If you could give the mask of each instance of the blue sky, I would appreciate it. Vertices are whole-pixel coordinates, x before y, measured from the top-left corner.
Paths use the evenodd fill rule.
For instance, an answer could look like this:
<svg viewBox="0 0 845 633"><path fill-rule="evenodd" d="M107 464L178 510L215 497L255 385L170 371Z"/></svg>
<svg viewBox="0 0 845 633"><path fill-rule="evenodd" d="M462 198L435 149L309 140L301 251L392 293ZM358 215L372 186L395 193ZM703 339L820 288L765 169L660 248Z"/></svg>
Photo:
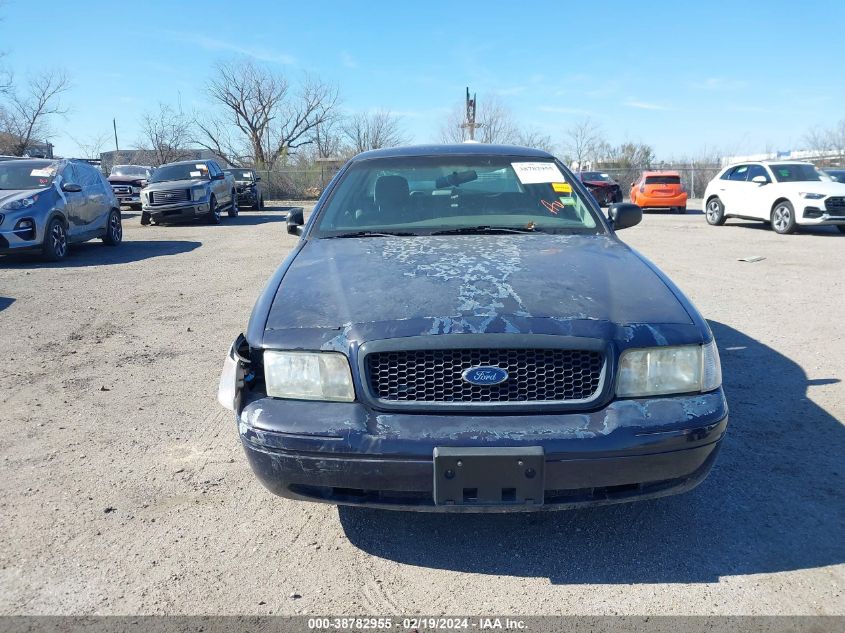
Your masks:
<svg viewBox="0 0 845 633"><path fill-rule="evenodd" d="M159 102L178 103L187 110L208 108L203 89L215 62L246 55L296 79L309 72L338 85L346 110L388 109L402 116L404 126L416 142L435 141L446 113L461 101L467 84L480 98L495 94L524 126L538 129L563 144L566 128L587 115L600 124L611 143L629 140L649 143L663 159L697 152L706 147L733 153L800 148L802 135L815 124L828 126L845 117L845 84L842 80L842 30L845 23L845 2L715 2L538 2L468 1L266 2L255 0L218 2L59 0L6 0L0 11L0 49L19 80L40 67L64 67L72 77L73 89L64 97L69 113L54 123L57 151L66 155L78 152L74 139L84 140L111 130L112 117L117 118L122 148L135 144L141 115Z"/></svg>

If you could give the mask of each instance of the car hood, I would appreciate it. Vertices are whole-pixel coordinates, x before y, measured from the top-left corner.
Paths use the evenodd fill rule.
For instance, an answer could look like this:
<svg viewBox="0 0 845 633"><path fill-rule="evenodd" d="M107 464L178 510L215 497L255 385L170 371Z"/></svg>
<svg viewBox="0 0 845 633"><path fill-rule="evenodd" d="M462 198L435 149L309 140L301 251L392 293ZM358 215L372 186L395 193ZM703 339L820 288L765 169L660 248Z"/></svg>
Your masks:
<svg viewBox="0 0 845 633"><path fill-rule="evenodd" d="M149 183L144 189L144 191L154 191L180 189L188 188L209 183L211 181L204 179L192 179L188 180L168 181Z"/></svg>
<svg viewBox="0 0 845 633"><path fill-rule="evenodd" d="M40 194L45 192L51 187L47 187L42 189L6 190L0 190L0 207L9 202L31 196L35 194Z"/></svg>
<svg viewBox="0 0 845 633"><path fill-rule="evenodd" d="M445 320L487 318L523 320L540 318L601 320L616 323L692 324L690 315L663 279L634 251L611 236L531 235L506 235L389 237L318 239L308 241L292 261L276 293L265 324L266 331L299 328L340 328L354 324L422 319Z"/></svg>

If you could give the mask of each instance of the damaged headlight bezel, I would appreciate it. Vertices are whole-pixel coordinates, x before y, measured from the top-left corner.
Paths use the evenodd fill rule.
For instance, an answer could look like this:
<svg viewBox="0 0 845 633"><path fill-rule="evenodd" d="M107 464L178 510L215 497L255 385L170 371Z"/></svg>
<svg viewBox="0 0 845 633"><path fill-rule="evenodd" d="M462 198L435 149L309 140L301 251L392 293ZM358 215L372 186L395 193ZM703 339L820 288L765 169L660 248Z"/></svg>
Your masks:
<svg viewBox="0 0 845 633"><path fill-rule="evenodd" d="M622 398L635 398L690 393L702 393L712 391L721 386L722 380L720 362L715 340L711 340L708 344L698 345L663 346L625 350L620 357L616 381L616 396Z"/></svg>
<svg viewBox="0 0 845 633"><path fill-rule="evenodd" d="M355 402L355 393L349 361L345 354L337 352L320 352L273 350L265 350L263 356L265 387L268 396L283 399L334 402Z"/></svg>

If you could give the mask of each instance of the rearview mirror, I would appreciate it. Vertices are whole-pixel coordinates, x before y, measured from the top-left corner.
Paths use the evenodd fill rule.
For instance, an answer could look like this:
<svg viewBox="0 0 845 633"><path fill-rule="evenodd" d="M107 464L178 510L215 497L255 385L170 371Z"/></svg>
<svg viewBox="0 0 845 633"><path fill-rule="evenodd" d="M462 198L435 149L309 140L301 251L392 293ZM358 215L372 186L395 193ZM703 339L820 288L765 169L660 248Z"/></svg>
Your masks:
<svg viewBox="0 0 845 633"><path fill-rule="evenodd" d="M82 187L80 185L72 183L63 183L61 187L62 191L70 193L77 193L82 191Z"/></svg>
<svg viewBox="0 0 845 633"><path fill-rule="evenodd" d="M762 185L767 184L769 183L769 179L762 175L759 175L752 178L752 182L757 183Z"/></svg>
<svg viewBox="0 0 845 633"><path fill-rule="evenodd" d="M638 205L629 203L615 203L610 205L608 212L609 219L614 230L619 230L637 225L642 221L642 209Z"/></svg>
<svg viewBox="0 0 845 633"><path fill-rule="evenodd" d="M297 235L302 235L302 228L304 224L304 207L293 207L288 211L287 220L287 230L288 234Z"/></svg>

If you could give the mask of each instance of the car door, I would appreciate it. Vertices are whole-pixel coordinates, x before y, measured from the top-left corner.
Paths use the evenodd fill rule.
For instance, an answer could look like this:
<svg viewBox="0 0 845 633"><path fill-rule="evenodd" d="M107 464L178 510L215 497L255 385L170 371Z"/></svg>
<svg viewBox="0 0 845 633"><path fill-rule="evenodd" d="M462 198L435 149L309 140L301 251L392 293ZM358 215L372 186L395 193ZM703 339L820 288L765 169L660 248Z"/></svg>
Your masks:
<svg viewBox="0 0 845 633"><path fill-rule="evenodd" d="M95 231L101 229L105 224L110 209L109 200L103 187L99 172L93 166L86 164L77 164L75 168L79 174L85 200L83 211L83 219L86 231Z"/></svg>
<svg viewBox="0 0 845 633"><path fill-rule="evenodd" d="M80 178L73 164L68 162L61 171L59 175L61 181L57 183L60 190L60 194L65 202L65 213L68 224L68 233L71 238L78 237L85 229L84 217L86 200L84 191L72 192L64 190L65 185L76 185L81 187Z"/></svg>
<svg viewBox="0 0 845 633"><path fill-rule="evenodd" d="M743 203L745 211L744 215L751 217L763 219L769 219L771 208L770 198L772 193L772 177L762 165L750 165L748 170L747 179L745 185L745 194ZM754 178L759 176L766 177L766 183L764 184L753 182Z"/></svg>
<svg viewBox="0 0 845 633"><path fill-rule="evenodd" d="M207 164L211 181L211 187L217 201L218 206L225 206L229 204L230 193L225 185L225 176L215 161L208 161Z"/></svg>
<svg viewBox="0 0 845 633"><path fill-rule="evenodd" d="M725 208L725 213L729 214L742 215L745 213L743 209L745 205L743 198L746 193L744 188L749 166L745 164L743 165L738 165L724 173L717 186L717 194L721 200Z"/></svg>

